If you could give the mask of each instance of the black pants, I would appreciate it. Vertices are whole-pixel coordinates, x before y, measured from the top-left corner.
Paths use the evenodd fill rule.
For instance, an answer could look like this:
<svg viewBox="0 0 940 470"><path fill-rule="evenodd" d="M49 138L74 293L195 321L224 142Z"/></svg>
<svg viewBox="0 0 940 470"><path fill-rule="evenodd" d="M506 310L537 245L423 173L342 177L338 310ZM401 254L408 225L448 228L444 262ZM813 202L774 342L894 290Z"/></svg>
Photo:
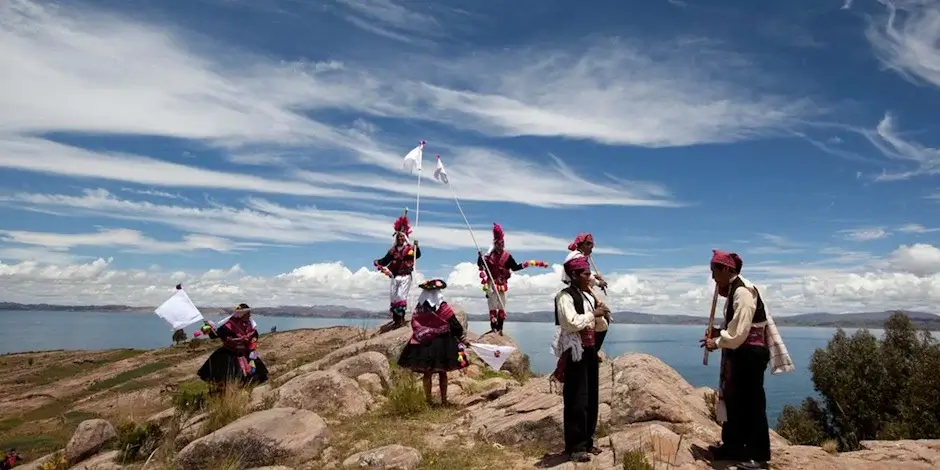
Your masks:
<svg viewBox="0 0 940 470"><path fill-rule="evenodd" d="M771 457L768 420L766 410L766 399L764 387L764 378L770 358L769 350L765 347L749 346L745 345L728 352L731 363L731 380L726 386L724 397L728 420L722 426L722 446L729 455L737 459L767 462Z"/></svg>
<svg viewBox="0 0 940 470"><path fill-rule="evenodd" d="M596 345L595 348L597 352L601 352L600 351L608 330L604 330L606 331L599 332L595 332L595 341Z"/></svg>
<svg viewBox="0 0 940 470"><path fill-rule="evenodd" d="M597 427L599 400L599 370L597 358L597 349L593 347L585 347L580 361L574 362L568 354L566 358L565 380L563 387L565 453L589 452L594 446L593 438Z"/></svg>

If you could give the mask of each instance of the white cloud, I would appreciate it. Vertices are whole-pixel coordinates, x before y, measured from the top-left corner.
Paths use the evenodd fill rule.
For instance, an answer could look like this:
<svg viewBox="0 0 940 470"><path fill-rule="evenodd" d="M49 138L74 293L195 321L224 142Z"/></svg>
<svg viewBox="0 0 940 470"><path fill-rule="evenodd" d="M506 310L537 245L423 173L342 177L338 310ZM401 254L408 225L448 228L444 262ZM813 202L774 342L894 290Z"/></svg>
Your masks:
<svg viewBox="0 0 940 470"><path fill-rule="evenodd" d="M874 20L870 23L866 33L876 55L884 66L900 74L906 79L916 84L929 84L940 87L940 4L933 0L879 0L887 9L888 16Z"/></svg>
<svg viewBox="0 0 940 470"><path fill-rule="evenodd" d="M156 305L168 296L177 282L183 282L196 302L202 305L226 305L243 301L257 306L341 304L380 311L387 308L387 278L370 268L349 268L338 262L307 265L273 276L254 275L237 266L201 272L165 272L157 270L124 270L113 268L110 260L99 259L89 263L57 266L32 262L0 264L0 278L9 294L6 300L28 302L40 298L47 302L76 303L124 303L134 305ZM868 266L841 267L812 265L786 266L771 264L745 264L745 275L760 286L769 306L775 314L803 313L817 311L876 311L888 309L933 309L940 298L940 250L929 245L901 246L893 255L881 260L869 258ZM617 309L659 313L676 313L706 316L712 292L706 264L701 266L636 270L630 273L606 273L610 284L608 301ZM554 265L551 270L517 273L510 281L510 312L550 310L552 296L560 287L560 266ZM449 285L446 297L474 313L484 313L485 305L475 265L462 262L443 274ZM883 262L894 266L894 270L883 270L873 266Z"/></svg>
<svg viewBox="0 0 940 470"><path fill-rule="evenodd" d="M843 230L839 231L845 239L853 241L862 242L871 241L881 239L888 237L891 234L883 228L875 227L871 228L862 228Z"/></svg>
<svg viewBox="0 0 940 470"><path fill-rule="evenodd" d="M676 207L683 205L673 200L673 195L662 185L641 181L630 181L602 175L586 176L580 175L558 158L550 156L550 162L536 163L513 157L503 152L482 148L453 148L453 158L441 156L450 180L461 200L496 202L511 201L536 207L563 208L590 205ZM376 188L411 197L415 192L415 181L412 175L399 175L394 178L380 175L332 173L328 174L300 170L296 176L319 186L331 183L366 190ZM453 198L453 192L445 185L425 176L428 181L421 187L421 196L449 200ZM383 164L401 166L399 156Z"/></svg>
<svg viewBox="0 0 940 470"><path fill-rule="evenodd" d="M410 195L411 189L398 161L408 144L381 142L382 135L361 116L431 119L462 129L474 129L498 135L562 136L616 144L663 146L742 140L788 127L814 109L805 103L768 92L741 94L741 83L756 83L753 68L741 58L700 40L653 47L624 40L600 42L583 49L568 45L546 50L483 51L456 57L415 56L406 68L398 61L385 63L283 62L170 27L92 9L14 0L0 4L0 55L19 65L0 76L0 107L18 111L0 115L0 167L75 177L108 179L162 188L205 188L350 199L388 199L387 191ZM520 203L544 207L599 205L675 206L669 191L654 183L581 176L551 157L534 155L527 159L496 150L432 141L452 152L451 178L463 199ZM93 152L36 137L47 132L144 135L176 138L192 142L192 153L207 145L221 149L226 160L242 165L301 168L304 182L279 174L250 175L158 160L149 156ZM386 0L348 4L395 27L408 28L417 14ZM308 112L331 109L360 113L349 126L321 123ZM357 162L386 171L372 174L350 172ZM445 187L430 188L426 197L450 199ZM420 64L432 65L439 72L429 77Z"/></svg>
<svg viewBox="0 0 940 470"><path fill-rule="evenodd" d="M940 149L932 148L904 138L897 131L894 117L887 112L884 117L879 123L875 131L862 131L865 137L886 156L892 159L914 165L916 169L898 172L884 172L876 178L876 181L890 181L903 180L922 175L934 175L940 173Z"/></svg>
<svg viewBox="0 0 940 470"><path fill-rule="evenodd" d="M103 189L84 191L81 196L23 193L0 197L0 202L20 208L39 208L68 209L65 214L78 217L90 216L158 223L186 232L211 237L223 237L258 243L305 244L353 240L383 244L391 242L392 224L396 216L348 211L318 209L314 207L286 207L264 199L248 198L243 208L213 204L203 207L161 204L119 198ZM443 224L420 223L414 230L415 237L426 246L442 249L474 248L472 238L463 223ZM565 251L570 240L549 235L514 229L509 221L501 221L505 228L507 246L517 250L534 251ZM474 227L479 242L489 245L491 224ZM620 254L625 252L611 247L598 247L599 253Z"/></svg>
<svg viewBox="0 0 940 470"><path fill-rule="evenodd" d="M37 138L19 137L5 137L0 134L0 167L54 174L87 179L102 179L165 187L187 187L308 196L349 198L354 199L379 199L375 193L351 191L312 185L304 182L281 179L271 179L240 173L212 170L133 155L94 152Z"/></svg>
<svg viewBox="0 0 940 470"><path fill-rule="evenodd" d="M446 76L465 86L457 87L416 80L402 82L398 88L406 90L410 107L421 106L415 116L499 136L560 136L604 143L659 147L745 140L796 126L801 118L821 111L808 101L784 97L771 93L741 93L741 83L755 84L765 79L755 79L755 69L733 53L716 49L705 41L682 41L662 47L619 39L581 48L566 42L565 47L552 50L521 49L489 54L483 52L435 64L439 76Z"/></svg>
<svg viewBox="0 0 940 470"><path fill-rule="evenodd" d="M906 224L898 228L897 231L902 233L915 234L920 234L931 233L940 231L940 228L928 228L922 225L921 224L910 224Z"/></svg>
<svg viewBox="0 0 940 470"><path fill-rule="evenodd" d="M918 243L913 245L903 245L893 252L889 259L889 263L892 268L919 276L931 276L940 273L940 250L932 245Z"/></svg>
<svg viewBox="0 0 940 470"><path fill-rule="evenodd" d="M104 229L94 233L59 233L0 230L0 241L13 244L40 246L45 247L50 250L67 250L71 248L92 246L101 247L131 248L136 251L152 253L161 253L209 250L219 252L225 252L232 251L242 246L225 238L203 235L187 234L179 242L170 242L153 239L136 230L122 229Z"/></svg>
<svg viewBox="0 0 940 470"><path fill-rule="evenodd" d="M745 250L747 254L790 254L803 252L805 248L805 244L793 241L786 237L780 235L763 233L758 235L768 244L754 247L750 247Z"/></svg>
<svg viewBox="0 0 940 470"><path fill-rule="evenodd" d="M0 78L0 106L19 110L0 119L0 129L15 132L70 131L159 135L237 144L264 142L273 145L315 144L330 147L356 147L345 131L311 119L299 111L334 108L376 115L436 120L459 128L469 128L499 135L561 136L610 143L659 147L742 140L795 125L799 119L817 111L810 103L760 90L742 94L742 84L756 84L755 69L735 54L720 50L704 41L683 41L659 47L625 40L601 42L583 49L568 44L561 48L481 51L451 58L422 56L382 64L282 63L173 29L92 10L42 6L26 0L12 0L0 8L0 55L19 65ZM386 0L371 0L388 7L369 11L400 27L409 24L410 14ZM430 79L425 64L437 71Z"/></svg>
<svg viewBox="0 0 940 470"><path fill-rule="evenodd" d="M408 43L416 42L420 38L428 34L437 35L441 34L439 22L432 16L413 11L391 0L338 0L339 4L346 6L352 14L345 15L345 19L355 26L378 35ZM408 6L417 6L423 4L411 4Z"/></svg>

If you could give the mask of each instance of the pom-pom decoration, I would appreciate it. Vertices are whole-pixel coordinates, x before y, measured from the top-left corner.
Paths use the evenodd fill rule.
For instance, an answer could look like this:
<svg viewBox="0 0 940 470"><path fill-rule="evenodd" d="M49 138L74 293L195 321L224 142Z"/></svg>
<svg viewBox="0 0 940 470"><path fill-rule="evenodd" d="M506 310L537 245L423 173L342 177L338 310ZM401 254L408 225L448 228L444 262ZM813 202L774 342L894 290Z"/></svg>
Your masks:
<svg viewBox="0 0 940 470"><path fill-rule="evenodd" d="M412 257L416 254L415 253L413 249L411 249L407 252L407 256Z"/></svg>
<svg viewBox="0 0 940 470"><path fill-rule="evenodd" d="M492 232L493 230L493 238L494 242L500 242L504 241L504 233L500 225L499 225L495 223L494 222Z"/></svg>
<svg viewBox="0 0 940 470"><path fill-rule="evenodd" d="M458 350L457 359L460 364L461 368L466 368L469 364L469 360L466 352L465 347L462 343L458 343Z"/></svg>
<svg viewBox="0 0 940 470"><path fill-rule="evenodd" d="M546 262L538 260L529 260L525 262L521 265L525 268L534 267L544 268L548 268L550 266Z"/></svg>
<svg viewBox="0 0 940 470"><path fill-rule="evenodd" d="M405 234L406 236L410 236L411 232L411 227L407 215L403 215L396 220L394 224L394 231L397 233L401 232Z"/></svg>
<svg viewBox="0 0 940 470"><path fill-rule="evenodd" d="M193 334L194 337L197 338L201 336L202 334L202 332L200 331L195 331Z"/></svg>

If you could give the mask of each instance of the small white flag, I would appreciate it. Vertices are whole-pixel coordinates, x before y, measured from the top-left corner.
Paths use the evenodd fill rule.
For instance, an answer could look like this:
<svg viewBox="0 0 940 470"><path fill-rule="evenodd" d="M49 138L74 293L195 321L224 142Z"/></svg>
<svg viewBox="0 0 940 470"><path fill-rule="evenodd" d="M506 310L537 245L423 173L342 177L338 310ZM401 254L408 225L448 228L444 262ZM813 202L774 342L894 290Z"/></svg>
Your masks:
<svg viewBox="0 0 940 470"><path fill-rule="evenodd" d="M176 293L155 310L155 314L162 318L170 324L173 330L181 329L205 319L179 284L177 285Z"/></svg>
<svg viewBox="0 0 940 470"><path fill-rule="evenodd" d="M471 349L489 366L496 371L499 371L509 357L512 352L516 351L516 347L494 345L482 343L470 343Z"/></svg>
<svg viewBox="0 0 940 470"><path fill-rule="evenodd" d="M440 155L437 155L437 161L436 168L433 174L434 178L446 184L449 184L449 180L446 172L440 157Z"/></svg>
<svg viewBox="0 0 940 470"><path fill-rule="evenodd" d="M422 170L423 148L427 141L421 141L417 147L412 150L404 157L403 168L412 172L416 170L420 172Z"/></svg>

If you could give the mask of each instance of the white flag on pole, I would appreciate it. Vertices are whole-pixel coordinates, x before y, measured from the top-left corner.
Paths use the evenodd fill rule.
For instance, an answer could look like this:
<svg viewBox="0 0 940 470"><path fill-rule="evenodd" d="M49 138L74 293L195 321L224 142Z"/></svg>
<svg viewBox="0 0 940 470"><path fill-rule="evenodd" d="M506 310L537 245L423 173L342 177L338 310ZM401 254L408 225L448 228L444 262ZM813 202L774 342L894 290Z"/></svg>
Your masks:
<svg viewBox="0 0 940 470"><path fill-rule="evenodd" d="M170 324L173 330L181 329L205 319L201 313L196 307L179 284L176 293L155 310L156 315L162 318Z"/></svg>
<svg viewBox="0 0 940 470"><path fill-rule="evenodd" d="M495 345L480 343L470 343L471 349L488 365L494 370L499 371L509 357L512 352L516 351L516 347Z"/></svg>
<svg viewBox="0 0 940 470"><path fill-rule="evenodd" d="M403 164L403 168L413 173L416 170L420 172L422 170L423 148L427 141L421 141L417 147L412 150L404 157Z"/></svg>
<svg viewBox="0 0 940 470"><path fill-rule="evenodd" d="M439 154L437 156L437 162L435 170L433 174L434 178L446 184L449 184L449 180L445 169Z"/></svg>

